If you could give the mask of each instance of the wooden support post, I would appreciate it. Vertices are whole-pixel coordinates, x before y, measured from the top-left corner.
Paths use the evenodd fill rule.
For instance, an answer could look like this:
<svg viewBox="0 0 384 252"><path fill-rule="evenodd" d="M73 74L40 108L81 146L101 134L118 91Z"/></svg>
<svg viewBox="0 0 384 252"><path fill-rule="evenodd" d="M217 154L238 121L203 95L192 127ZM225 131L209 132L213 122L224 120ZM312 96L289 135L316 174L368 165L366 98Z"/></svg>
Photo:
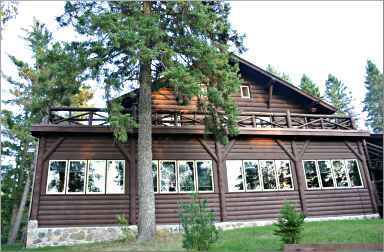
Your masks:
<svg viewBox="0 0 384 252"><path fill-rule="evenodd" d="M88 123L89 126L92 126L93 116L93 112L91 112L93 111L89 112Z"/></svg>
<svg viewBox="0 0 384 252"><path fill-rule="evenodd" d="M288 128L292 128L292 122L290 110L288 108L286 115L287 113L287 124Z"/></svg>
<svg viewBox="0 0 384 252"><path fill-rule="evenodd" d="M226 207L225 190L225 186L223 177L224 167L224 161L220 144L216 141L215 144L215 148L217 160L216 164L217 164L218 187L219 191L219 195L220 213L220 221L225 221L226 219Z"/></svg>
<svg viewBox="0 0 384 252"><path fill-rule="evenodd" d="M257 124L256 126L256 119L255 115L252 115L252 122L253 128L256 128Z"/></svg>
<svg viewBox="0 0 384 252"><path fill-rule="evenodd" d="M273 81L272 79L269 83L268 92L268 108L272 108L271 107L273 92Z"/></svg>
<svg viewBox="0 0 384 252"><path fill-rule="evenodd" d="M137 178L136 167L137 169L136 162L136 143L135 139L131 138L134 136L131 136L130 145L130 154L131 158L129 162L129 167L130 171L129 176L130 174L129 187L130 208L129 213L129 223L133 224L137 224L136 217L136 210L137 206L136 202L137 188Z"/></svg>

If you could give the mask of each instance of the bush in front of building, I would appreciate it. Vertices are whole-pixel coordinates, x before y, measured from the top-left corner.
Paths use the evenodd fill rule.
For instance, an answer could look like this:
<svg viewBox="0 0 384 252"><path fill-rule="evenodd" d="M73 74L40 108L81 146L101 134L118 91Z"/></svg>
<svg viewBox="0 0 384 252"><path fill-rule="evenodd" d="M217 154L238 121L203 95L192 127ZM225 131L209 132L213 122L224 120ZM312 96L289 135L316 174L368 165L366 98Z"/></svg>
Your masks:
<svg viewBox="0 0 384 252"><path fill-rule="evenodd" d="M121 215L117 215L116 218L117 222L120 227L121 231L121 240L128 241L134 240L135 239L135 235L133 231L128 227L129 225L129 223L126 217L122 214Z"/></svg>
<svg viewBox="0 0 384 252"><path fill-rule="evenodd" d="M295 244L299 242L303 228L304 219L304 215L300 212L296 211L296 210L293 204L289 202L284 202L284 204L280 211L280 215L277 222L273 225L277 228L274 230L274 234L280 237L284 244Z"/></svg>
<svg viewBox="0 0 384 252"><path fill-rule="evenodd" d="M209 249L210 245L218 240L218 231L214 224L215 217L211 210L208 208L208 204L206 199L203 200L199 199L198 194L194 193L192 196L191 202L185 202L180 205L181 210L179 216L183 231L183 248L190 250L205 251Z"/></svg>

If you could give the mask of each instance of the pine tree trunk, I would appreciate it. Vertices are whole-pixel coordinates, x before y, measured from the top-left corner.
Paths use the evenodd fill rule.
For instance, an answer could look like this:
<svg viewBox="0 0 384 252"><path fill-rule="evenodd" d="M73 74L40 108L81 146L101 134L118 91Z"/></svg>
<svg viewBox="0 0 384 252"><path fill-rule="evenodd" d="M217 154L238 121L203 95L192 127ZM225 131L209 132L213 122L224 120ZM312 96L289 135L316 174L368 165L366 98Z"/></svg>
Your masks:
<svg viewBox="0 0 384 252"><path fill-rule="evenodd" d="M10 224L11 225L14 223L15 223L18 210L18 202L14 202L12 209L12 212ZM8 243L11 239L12 229L12 226L11 226L9 230L8 235Z"/></svg>
<svg viewBox="0 0 384 252"><path fill-rule="evenodd" d="M140 64L140 70L139 79L140 83L139 110L138 148L138 184L139 206L138 235L138 241L145 241L153 239L156 227L155 224L155 202L153 190L152 167L152 126L151 93L151 61L148 57L141 55ZM144 7L144 15L151 15L151 2L146 1L143 3Z"/></svg>
<svg viewBox="0 0 384 252"><path fill-rule="evenodd" d="M28 173L26 182L25 183L22 196L20 202L15 221L11 228L11 232L8 240L8 244L11 244L15 242L17 238L17 234L18 234L23 216L23 214L27 200L28 194L30 190L31 182L31 174Z"/></svg>

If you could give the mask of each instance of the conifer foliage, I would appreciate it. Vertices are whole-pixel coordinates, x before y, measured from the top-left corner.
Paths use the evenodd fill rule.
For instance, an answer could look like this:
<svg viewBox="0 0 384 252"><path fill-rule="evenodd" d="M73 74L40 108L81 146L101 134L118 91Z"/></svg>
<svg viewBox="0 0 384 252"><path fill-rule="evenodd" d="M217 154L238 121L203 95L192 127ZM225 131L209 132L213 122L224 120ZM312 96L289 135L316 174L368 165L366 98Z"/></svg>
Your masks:
<svg viewBox="0 0 384 252"><path fill-rule="evenodd" d="M155 211L153 191L153 182L151 176L152 142L151 92L155 83L164 83L170 87L183 104L187 104L194 96L198 97L199 111L205 113L205 129L214 135L217 141L228 143L228 136L238 134L237 124L238 110L231 96L233 92L238 91L241 83L238 73L238 64L231 58L232 52L240 52L244 50L242 43L243 37L231 28L228 18L230 9L229 4L221 1L67 1L65 7L65 13L57 19L62 26L72 25L79 34L87 36L87 40L79 42L78 50L88 55L88 65L92 78L103 80L107 96L110 90L120 90L134 82L139 84L138 121L138 179L139 209L138 236L139 240L148 240L154 238L155 228ZM115 133L115 138L120 141L127 140L127 128L136 124L130 114L122 114L119 104L112 106L110 121Z"/></svg>
<svg viewBox="0 0 384 252"><path fill-rule="evenodd" d="M346 85L335 77L334 75L330 74L329 73L325 86L326 84L325 96L328 101L337 109L336 113L339 114L352 114L353 107L351 106L352 96L351 92L348 90Z"/></svg>
<svg viewBox="0 0 384 252"><path fill-rule="evenodd" d="M372 61L368 60L367 62L366 69L365 88L366 86L367 92L364 101L364 106L363 111L368 112L368 116L366 120L366 125L372 129L376 133L384 131L384 77L377 67Z"/></svg>
<svg viewBox="0 0 384 252"><path fill-rule="evenodd" d="M305 92L315 97L321 98L320 90L318 86L305 74L304 73L301 79L299 87Z"/></svg>

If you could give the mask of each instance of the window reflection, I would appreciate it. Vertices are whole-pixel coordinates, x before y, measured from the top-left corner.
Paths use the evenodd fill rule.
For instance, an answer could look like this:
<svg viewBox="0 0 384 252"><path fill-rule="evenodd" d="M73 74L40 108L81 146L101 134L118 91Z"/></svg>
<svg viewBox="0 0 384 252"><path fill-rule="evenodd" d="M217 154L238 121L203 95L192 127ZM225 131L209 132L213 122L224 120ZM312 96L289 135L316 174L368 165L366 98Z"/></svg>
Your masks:
<svg viewBox="0 0 384 252"><path fill-rule="evenodd" d="M335 177L337 187L349 187L347 175L345 168L344 162L341 160L333 160L332 163L333 172Z"/></svg>
<svg viewBox="0 0 384 252"><path fill-rule="evenodd" d="M259 161L262 174L263 184L263 188L266 190L270 190L277 189L276 176L275 172L274 161L272 160L261 160Z"/></svg>
<svg viewBox="0 0 384 252"><path fill-rule="evenodd" d="M158 169L158 162L157 160L153 160L152 163L152 171L153 183L154 189L153 187L154 192L158 192L158 179L157 175Z"/></svg>
<svg viewBox="0 0 384 252"><path fill-rule="evenodd" d="M64 193L65 177L67 161L50 161L49 166L47 182L47 192L50 193Z"/></svg>
<svg viewBox="0 0 384 252"><path fill-rule="evenodd" d="M108 160L107 171L107 185L106 189L107 193L124 193L124 177L125 161L123 160Z"/></svg>
<svg viewBox="0 0 384 252"><path fill-rule="evenodd" d="M229 192L233 192L242 191L244 190L243 180L242 173L242 161L240 160L227 160L226 163L227 176L228 184L228 188Z"/></svg>
<svg viewBox="0 0 384 252"><path fill-rule="evenodd" d="M160 191L163 192L176 192L176 165L175 161L161 161L160 164Z"/></svg>
<svg viewBox="0 0 384 252"><path fill-rule="evenodd" d="M316 167L316 162L314 161L304 161L304 168L307 186L307 188L318 188L320 187L319 180Z"/></svg>
<svg viewBox="0 0 384 252"><path fill-rule="evenodd" d="M246 189L249 190L260 190L262 189L260 179L259 169L259 165L257 160L245 160L243 163L244 167L244 171L246 183Z"/></svg>
<svg viewBox="0 0 384 252"><path fill-rule="evenodd" d="M320 161L318 161L318 165L321 179L322 185L323 187L327 188L327 187L331 188L334 187L334 183L332 173L331 165L330 161L324 160Z"/></svg>
<svg viewBox="0 0 384 252"><path fill-rule="evenodd" d="M288 160L277 160L275 161L276 167L277 175L279 182L279 189L292 189L293 187L292 176L291 172L290 163Z"/></svg>
<svg viewBox="0 0 384 252"><path fill-rule="evenodd" d="M68 176L68 181L67 192L70 193L80 193L84 192L84 187L85 181L84 183L85 177L85 170L87 162L85 161L80 160L78 161L69 161Z"/></svg>
<svg viewBox="0 0 384 252"><path fill-rule="evenodd" d="M347 160L346 163L347 163L347 167L348 173L352 187L359 187L363 185L362 182L360 174L358 165L357 160Z"/></svg>
<svg viewBox="0 0 384 252"><path fill-rule="evenodd" d="M196 161L197 174L198 180L198 190L201 191L213 191L213 180L212 163L209 159L204 161Z"/></svg>
<svg viewBox="0 0 384 252"><path fill-rule="evenodd" d="M180 192L190 192L195 190L194 173L194 162L192 161L178 161L179 188Z"/></svg>
<svg viewBox="0 0 384 252"><path fill-rule="evenodd" d="M104 160L89 160L88 163L88 171L87 192L96 193L104 193L105 191L105 185L106 165L106 161Z"/></svg>

